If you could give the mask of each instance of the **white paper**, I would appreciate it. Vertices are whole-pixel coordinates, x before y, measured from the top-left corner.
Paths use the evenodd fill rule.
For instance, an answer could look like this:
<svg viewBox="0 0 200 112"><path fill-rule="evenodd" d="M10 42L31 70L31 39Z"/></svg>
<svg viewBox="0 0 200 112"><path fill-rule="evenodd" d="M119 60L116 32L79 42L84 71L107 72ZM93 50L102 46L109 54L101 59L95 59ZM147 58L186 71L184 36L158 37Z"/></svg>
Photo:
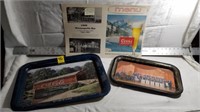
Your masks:
<svg viewBox="0 0 200 112"><path fill-rule="evenodd" d="M83 53L95 53L101 55L101 56L110 55L126 54L133 55L141 55L141 51L143 36L144 29L146 18L147 13L150 7L144 6L139 6L117 5L76 5L62 4L63 17L65 32L65 39L66 55L78 54Z"/></svg>

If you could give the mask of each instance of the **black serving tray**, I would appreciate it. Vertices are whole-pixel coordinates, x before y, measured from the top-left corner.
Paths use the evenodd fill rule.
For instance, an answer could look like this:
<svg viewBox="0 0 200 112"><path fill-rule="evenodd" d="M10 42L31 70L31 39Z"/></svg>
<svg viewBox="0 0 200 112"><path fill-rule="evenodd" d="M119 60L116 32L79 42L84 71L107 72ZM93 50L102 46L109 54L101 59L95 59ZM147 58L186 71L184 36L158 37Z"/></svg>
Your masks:
<svg viewBox="0 0 200 112"><path fill-rule="evenodd" d="M20 111L30 110L37 109L53 107L66 105L71 104L75 104L79 102L102 98L103 96L107 95L110 90L110 85L105 71L101 61L97 55L93 54L85 54L81 55L65 57L63 55L63 60L58 58L40 61L34 62L29 63L24 65L19 69L17 78L11 102L11 107L13 110Z"/></svg>
<svg viewBox="0 0 200 112"><path fill-rule="evenodd" d="M155 94L163 95L175 98L181 97L180 96L183 91L182 81L181 78L180 73L177 67L173 66L173 65L160 62L143 59L136 58L127 56L118 56L116 57L115 57L110 68L110 75L111 81L118 85L140 91L147 92Z"/></svg>

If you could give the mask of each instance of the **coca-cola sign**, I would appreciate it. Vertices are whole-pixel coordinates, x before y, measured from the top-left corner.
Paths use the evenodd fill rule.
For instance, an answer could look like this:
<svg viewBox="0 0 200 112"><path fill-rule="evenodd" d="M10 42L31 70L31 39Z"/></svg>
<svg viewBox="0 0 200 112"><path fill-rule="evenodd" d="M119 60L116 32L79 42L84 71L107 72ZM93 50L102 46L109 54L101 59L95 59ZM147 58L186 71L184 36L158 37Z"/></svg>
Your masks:
<svg viewBox="0 0 200 112"><path fill-rule="evenodd" d="M49 81L44 81L40 83L35 84L34 87L35 90L46 89L47 88L60 86L68 84L75 82L77 82L77 80L76 75L70 75L72 76L68 76L56 79L48 80Z"/></svg>

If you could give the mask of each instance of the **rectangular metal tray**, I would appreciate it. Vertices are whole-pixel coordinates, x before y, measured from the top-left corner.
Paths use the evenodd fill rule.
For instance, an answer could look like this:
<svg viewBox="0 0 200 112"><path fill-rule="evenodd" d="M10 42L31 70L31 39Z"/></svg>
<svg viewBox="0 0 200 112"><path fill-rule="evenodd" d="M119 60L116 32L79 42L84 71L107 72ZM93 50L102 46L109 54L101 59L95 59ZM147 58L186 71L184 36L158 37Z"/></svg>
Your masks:
<svg viewBox="0 0 200 112"><path fill-rule="evenodd" d="M81 55L65 57L61 60L56 59L58 58L46 60L41 61L33 62L26 64L19 69L17 78L11 102L11 107L13 110L20 111L31 110L36 109L53 107L66 105L68 104L75 103L92 99L102 98L104 96L110 91L110 84L108 80L107 76L100 59L97 55L93 54L85 54ZM59 61L64 61L60 63Z"/></svg>
<svg viewBox="0 0 200 112"><path fill-rule="evenodd" d="M180 73L177 67L173 66L173 65L160 62L142 59L126 56L118 56L113 60L112 65L110 71L110 75L111 81L112 81L116 84L133 89L146 92L163 95L176 98L180 96L183 91L182 81L181 78Z"/></svg>

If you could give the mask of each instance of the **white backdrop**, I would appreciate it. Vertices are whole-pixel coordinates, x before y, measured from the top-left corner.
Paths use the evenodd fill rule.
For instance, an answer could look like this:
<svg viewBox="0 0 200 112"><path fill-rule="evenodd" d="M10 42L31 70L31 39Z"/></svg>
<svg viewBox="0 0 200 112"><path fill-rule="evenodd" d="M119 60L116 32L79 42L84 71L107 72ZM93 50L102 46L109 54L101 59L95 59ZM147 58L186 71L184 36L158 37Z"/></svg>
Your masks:
<svg viewBox="0 0 200 112"><path fill-rule="evenodd" d="M150 5L151 7L147 20L145 34L144 46L151 47L182 47L184 44L184 47L188 47L196 34L199 28L200 24L200 6L199 0L119 0L84 0L55 0L47 1L45 0L41 1L37 0L33 1L13 0L5 0L4 5L5 9L3 9L2 14L2 25L5 32L5 36L6 46L9 47L24 45L25 46L64 46L64 32L62 18L62 13L61 9L60 4L65 2L69 3L96 4L101 3L108 4L141 5Z"/></svg>

